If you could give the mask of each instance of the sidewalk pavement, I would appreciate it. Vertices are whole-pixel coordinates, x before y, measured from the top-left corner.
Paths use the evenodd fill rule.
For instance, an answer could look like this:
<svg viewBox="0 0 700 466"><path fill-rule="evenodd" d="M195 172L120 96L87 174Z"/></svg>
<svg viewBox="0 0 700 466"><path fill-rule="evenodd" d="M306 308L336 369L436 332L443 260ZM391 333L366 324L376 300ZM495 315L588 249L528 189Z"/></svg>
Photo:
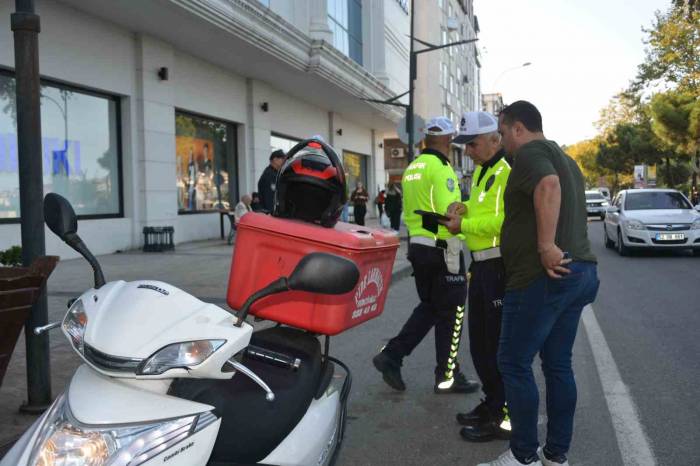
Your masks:
<svg viewBox="0 0 700 466"><path fill-rule="evenodd" d="M119 279L129 281L144 279L164 281L188 292L204 301L215 304L227 309L226 296L233 247L226 244L225 240L216 239L175 245L175 251L159 253L145 253L135 250L100 256L98 258L107 281ZM37 416L20 413L18 408L26 399L26 354L23 334L17 343L0 391L0 459L8 446L35 420ZM67 300L78 296L93 283L92 269L83 258L60 261L49 279L47 287L49 312L49 322L61 320L65 314ZM80 363L80 359L74 353L65 337L58 331L51 331L50 336L52 394L54 398L64 390L73 373ZM406 229L402 225L400 246L393 267L392 282L411 275L411 267L406 257L407 249ZM367 226L377 227L377 219L368 219Z"/></svg>

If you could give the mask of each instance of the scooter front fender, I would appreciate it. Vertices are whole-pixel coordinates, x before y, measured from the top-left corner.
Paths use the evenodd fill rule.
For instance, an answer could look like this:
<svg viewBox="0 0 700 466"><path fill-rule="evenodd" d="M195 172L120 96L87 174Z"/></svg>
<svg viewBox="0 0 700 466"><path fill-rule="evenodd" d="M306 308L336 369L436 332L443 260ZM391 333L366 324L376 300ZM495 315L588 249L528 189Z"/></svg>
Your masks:
<svg viewBox="0 0 700 466"><path fill-rule="evenodd" d="M72 414L82 423L95 426L152 422L202 413L213 410L212 406L169 396L165 393L168 387L163 381L158 381L112 378L101 374L86 365L81 365L75 373L68 389L68 399ZM154 391L154 386L158 386L158 391Z"/></svg>

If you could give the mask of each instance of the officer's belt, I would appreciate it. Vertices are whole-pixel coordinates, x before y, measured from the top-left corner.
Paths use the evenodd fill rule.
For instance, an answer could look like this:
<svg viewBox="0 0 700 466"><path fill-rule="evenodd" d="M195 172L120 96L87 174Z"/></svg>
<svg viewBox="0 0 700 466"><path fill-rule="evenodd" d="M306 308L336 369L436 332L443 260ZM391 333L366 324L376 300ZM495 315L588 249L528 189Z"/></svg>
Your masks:
<svg viewBox="0 0 700 466"><path fill-rule="evenodd" d="M419 244L432 247L436 247L444 249L447 249L447 242L442 239L438 239L430 238L422 236L415 236L409 238L409 244Z"/></svg>
<svg viewBox="0 0 700 466"><path fill-rule="evenodd" d="M481 262L492 259L499 258L501 257L500 247L496 247L478 251L472 251L471 254L472 260L475 262Z"/></svg>

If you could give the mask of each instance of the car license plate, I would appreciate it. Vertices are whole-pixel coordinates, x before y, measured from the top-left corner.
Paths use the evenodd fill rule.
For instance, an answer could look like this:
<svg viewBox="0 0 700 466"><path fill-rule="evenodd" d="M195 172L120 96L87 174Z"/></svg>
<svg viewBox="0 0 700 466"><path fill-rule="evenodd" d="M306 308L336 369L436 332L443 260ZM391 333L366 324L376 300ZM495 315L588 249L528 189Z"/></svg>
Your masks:
<svg viewBox="0 0 700 466"><path fill-rule="evenodd" d="M656 240L659 241L668 241L683 240L685 239L685 235L681 233L682 234L672 233L660 233L656 235Z"/></svg>

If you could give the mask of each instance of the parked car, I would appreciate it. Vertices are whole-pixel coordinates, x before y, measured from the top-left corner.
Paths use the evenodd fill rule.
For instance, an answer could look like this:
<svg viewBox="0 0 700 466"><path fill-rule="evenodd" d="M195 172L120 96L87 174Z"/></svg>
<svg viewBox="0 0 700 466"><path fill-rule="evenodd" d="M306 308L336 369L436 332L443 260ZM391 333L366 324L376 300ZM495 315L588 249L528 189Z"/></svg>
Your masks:
<svg viewBox="0 0 700 466"><path fill-rule="evenodd" d="M605 246L609 248L615 247L620 255L628 255L631 249L691 249L695 256L700 256L700 206L694 208L686 197L679 191L670 189L630 189L619 192L607 210L603 226Z"/></svg>
<svg viewBox="0 0 700 466"><path fill-rule="evenodd" d="M598 190L609 202L611 198L610 190L606 187L598 187L594 189Z"/></svg>
<svg viewBox="0 0 700 466"><path fill-rule="evenodd" d="M605 218L606 211L609 206L609 202L600 191L596 190L585 190L586 204L587 212L589 216L594 215L599 216L601 220L604 220Z"/></svg>

